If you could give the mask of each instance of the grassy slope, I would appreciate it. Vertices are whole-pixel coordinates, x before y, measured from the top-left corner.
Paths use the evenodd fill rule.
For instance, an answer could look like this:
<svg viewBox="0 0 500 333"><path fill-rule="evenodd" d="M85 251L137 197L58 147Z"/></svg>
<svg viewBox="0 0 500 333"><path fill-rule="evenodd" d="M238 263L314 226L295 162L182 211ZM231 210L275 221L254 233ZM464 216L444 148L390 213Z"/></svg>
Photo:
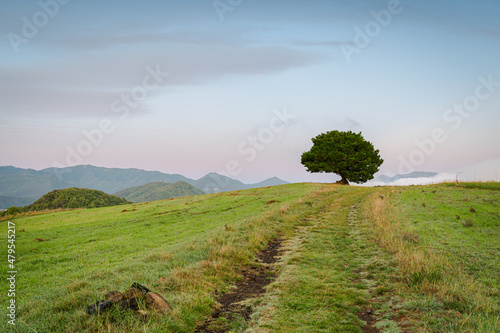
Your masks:
<svg viewBox="0 0 500 333"><path fill-rule="evenodd" d="M17 230L26 229L17 233L16 254L19 274L17 284L19 309L18 314L24 323L18 322L19 331L29 331L33 327L42 332L62 331L73 332L107 330L107 325L117 318L97 318L87 316L83 311L86 306L102 298L104 293L111 290L124 290L133 282L139 282L164 295L175 309L172 317L152 319L150 331L164 332L166 328L178 332L189 332L211 312L213 290L226 288L236 277L232 267L250 264L256 251L261 248L279 231L288 227L279 223L280 213L318 188L318 185L288 185L264 189L254 189L239 193L228 193L169 200L144 204L63 212L36 216L14 220ZM116 331L140 331L143 325L130 315L112 325ZM5 305L6 295L2 292L1 302ZM6 290L6 282L2 279L2 290ZM47 241L37 243L36 237ZM5 258L6 247L1 247Z"/></svg>
<svg viewBox="0 0 500 333"><path fill-rule="evenodd" d="M387 190L384 198L374 194L365 204L364 213L366 226L373 231L373 239L392 255L385 264L378 262L373 273L383 288L375 293L374 305L379 311L379 316L390 332L399 330L390 328L396 323L412 332L500 332L500 262L498 258L500 251L500 219L498 208L500 204L500 186L496 184L465 184L457 187L453 183L421 187L417 186ZM387 274L383 271L392 266L396 267L395 273ZM473 221L471 227L467 220ZM471 213L471 206L476 212Z"/></svg>
<svg viewBox="0 0 500 333"><path fill-rule="evenodd" d="M125 189L114 194L115 195L135 203L168 199L172 198L199 195L204 194L204 192L193 186L183 181L179 181L175 183L154 182L135 187Z"/></svg>
<svg viewBox="0 0 500 333"><path fill-rule="evenodd" d="M279 235L285 236L287 250L279 269L281 274L263 298L249 301L257 309L248 331L261 332L359 332L364 324L356 315L364 309L373 309L378 327L385 332L499 332L499 295L500 255L499 192L494 186L458 187L445 185L401 188L365 188L310 184L294 184L277 187L194 197L125 206L73 211L15 219L17 230L27 230L17 234L18 299L20 320L17 327L18 332L123 332L191 332L210 312L214 304L213 291L226 289L238 278L233 268L252 264L255 253L264 247L268 240ZM152 319L148 324L140 323L132 314L112 312L100 318L86 316L84 312L86 306L102 298L106 291L126 289L133 282L139 282L164 295L175 310L170 316ZM2 292L0 303L6 304L6 294ZM472 220L472 226L463 226L465 220ZM44 238L47 242L36 242L34 238ZM6 281L0 281L3 291ZM472 205L477 213L469 212Z"/></svg>
<svg viewBox="0 0 500 333"><path fill-rule="evenodd" d="M361 332L361 328L364 324L356 315L364 305L368 303L368 286L359 279L359 271L364 263L368 261L373 254L366 246L362 240L356 225L358 220L358 204L374 189L338 187L317 194L313 205L320 209L309 217L310 225L300 229L296 236L288 244L288 251L284 258L281 277L271 288L259 312L260 318L251 330L255 332L269 331L274 332Z"/></svg>

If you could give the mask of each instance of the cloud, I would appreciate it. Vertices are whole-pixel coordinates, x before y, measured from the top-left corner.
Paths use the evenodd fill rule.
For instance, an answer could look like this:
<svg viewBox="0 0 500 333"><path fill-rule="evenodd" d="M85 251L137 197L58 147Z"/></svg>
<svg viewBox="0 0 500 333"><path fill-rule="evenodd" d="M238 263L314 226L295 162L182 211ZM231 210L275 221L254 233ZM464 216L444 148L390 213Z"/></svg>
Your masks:
<svg viewBox="0 0 500 333"><path fill-rule="evenodd" d="M111 50L97 54L73 56L61 62L59 58L22 67L0 67L0 113L15 113L19 115L32 115L57 114L62 117L75 116L97 116L101 113L109 113L109 107L113 100L141 85L147 73L146 67L157 68L170 74L160 85L164 88L179 86L204 84L229 76L240 76L260 74L265 75L310 65L323 61L322 57L318 54L287 47L216 45L185 45L170 48L154 46ZM150 92L149 97L166 91L159 89ZM143 107L142 112L148 111Z"/></svg>
<svg viewBox="0 0 500 333"><path fill-rule="evenodd" d="M496 39L500 38L500 25L498 22L498 3L486 1L481 3L477 2L450 0L443 1L402 3L406 10L402 13L407 21L434 27L435 29L447 31L463 37L464 34L479 35Z"/></svg>
<svg viewBox="0 0 500 333"><path fill-rule="evenodd" d="M375 180L369 181L362 186L401 186L418 185L422 185L435 184L445 182L451 182L455 181L456 174L446 173L440 173L432 177L408 178L402 178L392 182L388 182L388 183Z"/></svg>
<svg viewBox="0 0 500 333"><path fill-rule="evenodd" d="M361 123L349 117L346 117L343 123L348 129L353 130L360 129L358 128L362 127Z"/></svg>
<svg viewBox="0 0 500 333"><path fill-rule="evenodd" d="M338 47L341 45L350 45L355 46L355 43L351 40L352 41L344 40L346 41L338 40L327 40L319 41L305 40L293 39L288 42L288 43L292 45L303 46L309 47L310 46L315 46L334 47Z"/></svg>
<svg viewBox="0 0 500 333"><path fill-rule="evenodd" d="M255 42L252 38L246 36L240 28L237 27L233 29L215 29L207 28L203 31L199 31L183 28L178 28L163 32L145 30L141 31L124 29L120 28L109 29L105 32L90 30L85 35L71 34L60 34L53 36L49 36L46 41L50 46L66 49L73 49L89 51L95 49L100 50L120 46L133 45L137 47L144 45L150 44L166 46L170 44L187 45L243 45Z"/></svg>
<svg viewBox="0 0 500 333"><path fill-rule="evenodd" d="M123 94L130 93L126 91L116 91L110 92L106 91L56 88L43 88L24 89L21 91L13 88L9 89L4 89L0 92L0 96L2 108L0 114L7 113L24 116L41 117L51 116L64 117L84 116L85 117L100 117L104 114L111 114L111 106L112 102ZM142 114L148 111L144 104L139 104L131 114L136 115Z"/></svg>

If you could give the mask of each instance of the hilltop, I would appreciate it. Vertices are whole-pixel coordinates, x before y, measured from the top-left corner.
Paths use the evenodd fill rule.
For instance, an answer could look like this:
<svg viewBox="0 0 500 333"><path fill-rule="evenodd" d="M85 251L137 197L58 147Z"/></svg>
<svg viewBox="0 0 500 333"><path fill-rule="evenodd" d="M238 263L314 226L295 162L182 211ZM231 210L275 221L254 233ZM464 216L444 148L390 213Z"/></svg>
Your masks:
<svg viewBox="0 0 500 333"><path fill-rule="evenodd" d="M429 186L383 187L374 188L306 183L194 196L154 202L59 212L16 218L9 223L16 228L16 269L24 274L15 287L24 291L15 296L23 316L16 326L19 332L30 332L34 329L46 332L186 332L264 332L499 332L500 302L498 298L500 265L497 259L500 252L499 185L495 183L438 184ZM104 298L106 291L127 289L134 281L147 286L166 298L174 310L162 316L151 314L145 324L132 312L117 308L100 316L85 315L86 306ZM8 302L7 293L0 294L0 304ZM0 254L7 258L7 246L0 248ZM9 289L5 278L0 283L2 290ZM248 298L248 288L252 289L253 298ZM0 330L8 331L3 320Z"/></svg>
<svg viewBox="0 0 500 333"><path fill-rule="evenodd" d="M134 203L144 202L167 199L180 197L184 197L204 194L204 192L193 186L183 181L179 181L174 183L154 182L139 186L125 189L114 194L115 195L126 199Z"/></svg>
<svg viewBox="0 0 500 333"><path fill-rule="evenodd" d="M48 209L50 210L64 208L92 208L112 206L131 203L125 199L96 190L81 188L67 188L69 189L54 190L44 195L33 203L24 208L28 211L36 211Z"/></svg>
<svg viewBox="0 0 500 333"><path fill-rule="evenodd" d="M132 203L118 196L108 194L101 191L83 188L69 188L67 189L54 190L46 194L31 204L23 207L12 206L0 213L2 217L21 213L34 212L38 212L46 210L67 209L105 207Z"/></svg>

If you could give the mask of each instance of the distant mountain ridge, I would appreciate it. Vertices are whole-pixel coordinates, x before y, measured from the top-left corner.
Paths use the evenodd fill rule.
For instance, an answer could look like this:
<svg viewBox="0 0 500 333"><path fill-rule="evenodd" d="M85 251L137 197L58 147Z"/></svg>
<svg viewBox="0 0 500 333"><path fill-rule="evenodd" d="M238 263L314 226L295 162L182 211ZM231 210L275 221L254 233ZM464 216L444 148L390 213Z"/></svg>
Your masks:
<svg viewBox="0 0 500 333"><path fill-rule="evenodd" d="M33 201L52 190L69 188L73 187L99 190L109 194L118 192L127 188L139 186L153 182L165 182L172 183L183 181L190 184L206 193L222 192L260 187L288 184L287 182L275 177L256 184L245 184L235 179L214 173L210 173L197 180L191 179L179 174L169 174L156 171L149 171L131 168L127 169L98 167L89 165L81 165L65 168L50 168L39 170L18 168L11 166L0 166L0 196L9 198L0 201L0 210L19 204L19 198L34 198ZM24 200L24 204L30 204Z"/></svg>
<svg viewBox="0 0 500 333"><path fill-rule="evenodd" d="M191 184L206 193L214 193L226 191L231 191L244 189L248 188L248 186L237 180L232 179L232 178L215 173L212 172L197 180Z"/></svg>
<svg viewBox="0 0 500 333"><path fill-rule="evenodd" d="M183 181L179 181L174 183L157 182L153 182L135 187L125 189L114 194L115 195L123 198L134 203L144 202L190 196L204 194L203 191Z"/></svg>
<svg viewBox="0 0 500 333"><path fill-rule="evenodd" d="M32 203L37 199L35 198L21 198L23 197L18 198L16 197L0 196L0 209L3 209L3 207L7 208L13 206L20 207L28 205Z"/></svg>
<svg viewBox="0 0 500 333"><path fill-rule="evenodd" d="M432 172L417 171L406 174L399 174L392 177L391 177L384 175L379 176L374 180L380 182L387 183L391 183L401 179L425 178L430 178L434 177L439 174L435 172L433 172Z"/></svg>

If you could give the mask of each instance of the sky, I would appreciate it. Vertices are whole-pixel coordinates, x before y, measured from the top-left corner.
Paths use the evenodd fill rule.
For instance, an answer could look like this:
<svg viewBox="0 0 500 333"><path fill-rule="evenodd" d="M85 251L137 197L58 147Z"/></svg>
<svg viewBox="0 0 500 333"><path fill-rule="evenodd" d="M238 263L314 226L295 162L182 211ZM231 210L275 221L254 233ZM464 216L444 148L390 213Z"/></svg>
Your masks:
<svg viewBox="0 0 500 333"><path fill-rule="evenodd" d="M463 0L352 0L232 0L136 1L26 0L0 3L0 165L38 169L86 164L114 168L135 168L181 174L196 179L210 172L217 172L248 183L276 176L291 182L315 181L332 182L340 178L334 174L310 174L300 162L301 154L312 147L311 138L331 130L359 132L379 150L384 162L378 174L392 175L414 171L432 171L471 180L495 180L500 171L500 19L500 2Z"/></svg>

